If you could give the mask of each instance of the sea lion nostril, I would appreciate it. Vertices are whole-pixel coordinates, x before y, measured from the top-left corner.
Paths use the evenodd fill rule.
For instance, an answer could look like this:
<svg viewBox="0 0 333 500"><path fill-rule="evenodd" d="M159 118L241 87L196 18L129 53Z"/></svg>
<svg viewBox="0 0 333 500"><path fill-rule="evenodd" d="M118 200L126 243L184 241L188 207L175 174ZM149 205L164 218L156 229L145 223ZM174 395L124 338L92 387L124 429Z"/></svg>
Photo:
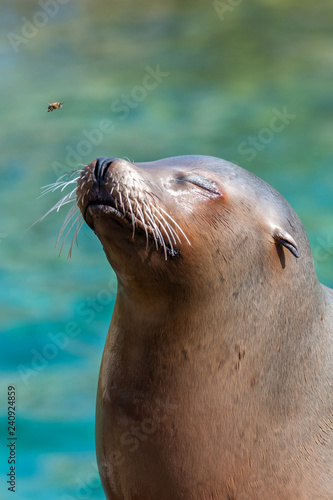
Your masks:
<svg viewBox="0 0 333 500"><path fill-rule="evenodd" d="M103 182L106 172L109 166L113 161L116 158L111 158L99 157L101 158L97 158L94 171L95 178L97 181L99 186Z"/></svg>

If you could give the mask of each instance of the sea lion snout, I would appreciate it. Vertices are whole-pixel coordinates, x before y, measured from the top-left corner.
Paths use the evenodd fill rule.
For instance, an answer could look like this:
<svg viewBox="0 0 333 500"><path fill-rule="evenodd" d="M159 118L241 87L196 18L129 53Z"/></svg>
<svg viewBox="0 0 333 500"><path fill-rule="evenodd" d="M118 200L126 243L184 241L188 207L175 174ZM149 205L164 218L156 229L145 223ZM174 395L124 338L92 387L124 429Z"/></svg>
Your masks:
<svg viewBox="0 0 333 500"><path fill-rule="evenodd" d="M95 165L94 172L95 178L99 186L103 183L105 176L106 173L110 165L117 159L115 158L110 158L100 157L95 160Z"/></svg>
<svg viewBox="0 0 333 500"><path fill-rule="evenodd" d="M160 195L160 186L156 183L149 180L149 170L120 158L110 158L100 157L87 165L82 171L77 183L77 204L87 224L101 237L97 227L102 217L106 224L113 228L114 224L123 228L126 234L125 239L133 242L136 233L142 237L143 247L147 249L152 244L157 250L161 248L165 258L174 257L179 254L179 246L183 240L190 243L183 231L165 205ZM102 232L106 233L103 227ZM110 229L109 234L114 230Z"/></svg>
<svg viewBox="0 0 333 500"><path fill-rule="evenodd" d="M131 164L121 159L110 157L111 158L100 157L88 164L82 171L78 180L77 195L77 203L85 220L91 226L86 217L87 209L89 205L100 205L113 206L118 209L117 204L122 205L122 195L118 193L122 190L122 186L129 183L128 180L135 177Z"/></svg>

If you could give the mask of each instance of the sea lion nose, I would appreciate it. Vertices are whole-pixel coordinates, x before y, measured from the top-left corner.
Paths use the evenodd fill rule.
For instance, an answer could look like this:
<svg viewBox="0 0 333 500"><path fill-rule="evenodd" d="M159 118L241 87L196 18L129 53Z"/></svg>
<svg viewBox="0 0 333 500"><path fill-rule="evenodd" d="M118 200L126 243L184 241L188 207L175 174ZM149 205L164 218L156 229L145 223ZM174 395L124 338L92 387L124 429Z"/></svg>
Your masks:
<svg viewBox="0 0 333 500"><path fill-rule="evenodd" d="M101 157L96 159L95 167L94 172L95 178L98 183L99 186L103 183L105 175L109 166L116 158L109 158Z"/></svg>

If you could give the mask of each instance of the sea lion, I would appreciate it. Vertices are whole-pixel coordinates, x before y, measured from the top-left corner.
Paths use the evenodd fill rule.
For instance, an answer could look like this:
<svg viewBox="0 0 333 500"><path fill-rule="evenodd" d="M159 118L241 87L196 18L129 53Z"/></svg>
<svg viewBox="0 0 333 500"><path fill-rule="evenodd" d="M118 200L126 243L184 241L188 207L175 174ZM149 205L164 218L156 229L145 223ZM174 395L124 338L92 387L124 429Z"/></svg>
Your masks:
<svg viewBox="0 0 333 500"><path fill-rule="evenodd" d="M84 168L77 182L77 203L85 220L99 238L118 279L117 297L103 355L98 386L96 418L96 443L98 463L106 498L115 500L333 500L332 334L333 330L333 291L318 283L307 237L299 218L284 198L269 185L249 172L224 160L203 156L182 156L146 163L136 163L114 158L98 158Z"/></svg>

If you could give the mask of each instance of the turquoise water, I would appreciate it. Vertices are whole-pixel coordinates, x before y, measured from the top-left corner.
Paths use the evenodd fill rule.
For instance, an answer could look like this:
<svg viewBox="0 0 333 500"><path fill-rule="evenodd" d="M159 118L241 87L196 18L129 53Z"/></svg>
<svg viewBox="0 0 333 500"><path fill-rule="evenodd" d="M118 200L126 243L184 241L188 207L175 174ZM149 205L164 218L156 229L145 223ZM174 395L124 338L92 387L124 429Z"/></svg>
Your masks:
<svg viewBox="0 0 333 500"><path fill-rule="evenodd" d="M183 154L205 154L225 158L250 170L270 183L285 196L301 217L310 239L320 281L333 287L333 177L332 172L333 138L333 7L324 2L257 0L250 2L192 2L131 1L117 2L62 0L50 2L47 15L45 2L2 1L0 21L3 37L0 42L1 94L1 222L0 226L1 284L0 420L1 424L0 463L0 498L13 498L4 484L8 466L6 395L8 384L16 386L17 408L17 500L104 498L96 473L94 443L94 413L96 386L100 360L114 301L115 280L98 241L87 227L82 230L71 259L67 261L68 243L60 259L54 245L67 210L52 214L42 222L25 231L60 198L55 194L39 198L40 187L53 182L62 171L100 156L126 157L136 162ZM46 114L49 101L63 101L63 109Z"/></svg>

